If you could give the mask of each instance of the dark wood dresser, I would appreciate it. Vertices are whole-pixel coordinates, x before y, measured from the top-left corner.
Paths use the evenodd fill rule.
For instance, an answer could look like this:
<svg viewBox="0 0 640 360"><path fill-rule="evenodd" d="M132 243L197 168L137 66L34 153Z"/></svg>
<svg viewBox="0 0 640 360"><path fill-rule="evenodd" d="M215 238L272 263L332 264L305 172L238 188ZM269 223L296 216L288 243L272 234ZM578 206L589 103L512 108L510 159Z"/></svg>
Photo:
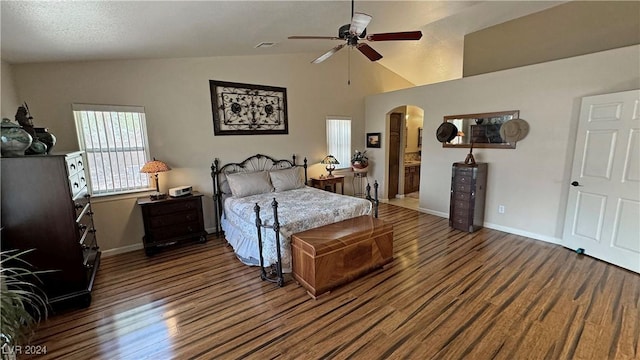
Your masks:
<svg viewBox="0 0 640 360"><path fill-rule="evenodd" d="M148 256L152 256L159 248L177 243L181 241L197 239L201 242L205 242L207 233L204 228L204 222L202 210L202 194L195 192L193 194L176 198L170 197L159 200L152 200L148 197L138 198L137 203L141 206L145 231L145 235L143 239L145 251Z"/></svg>
<svg viewBox="0 0 640 360"><path fill-rule="evenodd" d="M4 157L0 160L2 173L1 189L2 203L2 249L35 249L24 258L38 270L55 270L52 272L39 275L49 302L54 309L72 306L89 306L91 301L91 293L95 277L99 266L101 253L97 244L90 198L87 192L84 153L79 152L61 154L14 157Z"/></svg>
<svg viewBox="0 0 640 360"><path fill-rule="evenodd" d="M452 173L450 203L449 225L456 229L468 232L473 232L482 227L484 219L484 213L487 175L487 163L478 163L471 165L461 162L452 164Z"/></svg>

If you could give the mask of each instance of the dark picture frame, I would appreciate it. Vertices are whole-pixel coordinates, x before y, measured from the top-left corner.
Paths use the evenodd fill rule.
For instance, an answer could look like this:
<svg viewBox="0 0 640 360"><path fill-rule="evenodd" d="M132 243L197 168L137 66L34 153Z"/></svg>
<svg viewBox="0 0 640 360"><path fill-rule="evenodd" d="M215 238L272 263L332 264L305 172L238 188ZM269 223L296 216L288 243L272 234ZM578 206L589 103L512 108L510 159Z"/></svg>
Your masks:
<svg viewBox="0 0 640 360"><path fill-rule="evenodd" d="M366 147L369 148L380 148L381 146L381 133L367 133L366 136L367 136L366 141Z"/></svg>
<svg viewBox="0 0 640 360"><path fill-rule="evenodd" d="M288 122L286 88L261 85L249 84L210 80L210 90L214 129L214 135L251 135L274 134L288 134Z"/></svg>

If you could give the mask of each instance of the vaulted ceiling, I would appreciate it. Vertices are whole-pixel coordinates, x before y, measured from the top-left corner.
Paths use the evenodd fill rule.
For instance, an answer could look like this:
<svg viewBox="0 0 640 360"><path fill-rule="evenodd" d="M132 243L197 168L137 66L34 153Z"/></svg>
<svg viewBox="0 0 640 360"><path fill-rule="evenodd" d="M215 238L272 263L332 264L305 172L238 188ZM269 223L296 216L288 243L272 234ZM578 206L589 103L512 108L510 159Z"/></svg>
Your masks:
<svg viewBox="0 0 640 360"><path fill-rule="evenodd" d="M340 43L335 40L291 40L286 37L293 35L337 36L338 27L351 21L351 1L1 1L1 58L11 64L41 62L190 57L306 53L310 61ZM424 36L418 41L369 42L371 46L384 56L379 63L415 84L420 85L462 74L463 35L500 23L557 5L565 1L355 1L355 11L367 13L373 17L366 33L373 33L421 30ZM270 47L255 47L262 42L275 43ZM325 61L343 61L339 56ZM362 56L357 50L352 56Z"/></svg>

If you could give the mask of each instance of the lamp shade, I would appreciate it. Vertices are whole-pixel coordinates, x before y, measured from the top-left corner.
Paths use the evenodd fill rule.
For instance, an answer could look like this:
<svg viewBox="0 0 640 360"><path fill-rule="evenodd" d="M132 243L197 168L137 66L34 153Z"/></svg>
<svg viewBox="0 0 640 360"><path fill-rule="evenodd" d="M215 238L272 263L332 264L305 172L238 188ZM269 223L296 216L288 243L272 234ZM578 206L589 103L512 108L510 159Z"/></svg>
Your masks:
<svg viewBox="0 0 640 360"><path fill-rule="evenodd" d="M321 164L339 164L338 160L332 155L327 155L321 162Z"/></svg>
<svg viewBox="0 0 640 360"><path fill-rule="evenodd" d="M154 173L165 172L171 170L171 168L165 163L154 158L154 160L148 162L141 168L140 172L143 173Z"/></svg>

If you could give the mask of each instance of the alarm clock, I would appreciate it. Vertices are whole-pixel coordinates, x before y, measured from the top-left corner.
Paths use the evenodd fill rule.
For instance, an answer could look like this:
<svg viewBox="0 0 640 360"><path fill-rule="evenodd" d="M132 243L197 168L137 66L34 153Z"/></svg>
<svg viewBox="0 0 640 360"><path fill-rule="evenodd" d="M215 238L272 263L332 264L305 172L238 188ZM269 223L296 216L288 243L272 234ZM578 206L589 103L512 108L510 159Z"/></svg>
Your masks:
<svg viewBox="0 0 640 360"><path fill-rule="evenodd" d="M172 197L177 197L189 195L192 193L192 186L180 186L178 187L170 188L169 191L169 195Z"/></svg>

